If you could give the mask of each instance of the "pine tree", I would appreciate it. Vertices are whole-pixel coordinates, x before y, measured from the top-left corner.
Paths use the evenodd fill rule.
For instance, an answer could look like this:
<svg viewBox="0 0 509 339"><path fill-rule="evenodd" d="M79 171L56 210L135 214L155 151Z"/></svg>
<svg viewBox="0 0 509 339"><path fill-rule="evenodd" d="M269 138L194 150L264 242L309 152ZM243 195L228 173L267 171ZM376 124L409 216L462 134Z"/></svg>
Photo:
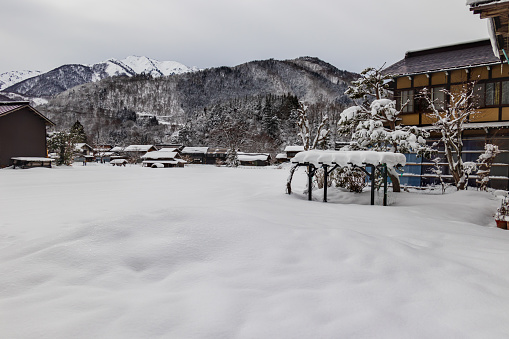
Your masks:
<svg viewBox="0 0 509 339"><path fill-rule="evenodd" d="M72 134L76 143L85 143L87 142L87 138L84 127L83 126L78 119L76 121L73 125L70 130L70 134Z"/></svg>
<svg viewBox="0 0 509 339"><path fill-rule="evenodd" d="M360 101L359 105L348 108L341 113L338 125L338 134L346 138L351 138L350 145L344 148L350 150L364 150L387 151L402 153L416 153L420 155L429 154L432 150L426 144L426 139L430 134L417 126L405 126L398 124L400 111L396 109L395 101L387 98L389 94L386 81L393 77L384 73L382 69L368 68L361 73L361 78L353 82L345 93L355 100ZM399 192L400 188L398 175L394 168L389 168L389 176L392 182L394 192Z"/></svg>

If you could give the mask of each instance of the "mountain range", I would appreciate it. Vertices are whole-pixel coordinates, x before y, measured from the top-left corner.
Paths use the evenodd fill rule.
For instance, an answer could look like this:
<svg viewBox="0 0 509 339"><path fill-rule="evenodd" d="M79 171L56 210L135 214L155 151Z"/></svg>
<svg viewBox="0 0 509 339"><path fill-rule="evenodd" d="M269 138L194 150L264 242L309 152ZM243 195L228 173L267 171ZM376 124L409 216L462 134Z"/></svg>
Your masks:
<svg viewBox="0 0 509 339"><path fill-rule="evenodd" d="M61 66L45 73L38 71L13 71L0 74L0 91L17 94L26 97L48 98L81 84L98 81L113 76L127 76L129 77L142 74L149 74L153 77L165 76L190 72L199 70L195 67L189 67L174 61L160 61L142 56L130 56L122 60L112 59L102 62L90 65L76 64L69 64Z"/></svg>
<svg viewBox="0 0 509 339"><path fill-rule="evenodd" d="M78 120L82 123L88 135L94 136L93 144L104 143L119 145L132 144L177 143L196 146L205 145L229 147L224 140L224 127L233 124L243 129L243 150L257 151L278 150L282 145L298 143L296 111L301 101L308 105L311 130L327 115L331 126L335 126L341 111L353 103L345 93L352 80L358 79L359 74L340 69L316 57L303 57L287 60L257 60L231 67L219 67L200 70L172 61L161 62L145 57L131 57L121 60L112 59L92 65L72 64L64 65L46 73L28 72L4 74L0 79L11 79L8 86L0 94L17 99L30 99L37 108L55 123L57 130L66 130ZM333 146L335 138L334 133L330 141ZM29 77L16 83L10 84L24 77Z"/></svg>

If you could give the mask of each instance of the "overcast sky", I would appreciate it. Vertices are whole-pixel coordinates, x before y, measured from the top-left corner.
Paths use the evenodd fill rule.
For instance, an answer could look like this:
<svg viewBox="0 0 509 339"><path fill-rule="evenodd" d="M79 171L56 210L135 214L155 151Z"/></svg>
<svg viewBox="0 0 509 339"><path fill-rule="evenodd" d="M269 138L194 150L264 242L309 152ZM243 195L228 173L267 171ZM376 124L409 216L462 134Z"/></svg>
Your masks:
<svg viewBox="0 0 509 339"><path fill-rule="evenodd" d="M130 55L140 55L159 60L171 60L202 68L237 65L248 61L273 58L278 59L290 59L302 56L315 56L339 68L358 72L369 66L389 65L403 58L406 51L488 38L487 23L469 11L465 0L3 0L0 12L0 40L3 46L0 55L0 72L25 69L47 71L64 64L73 63L91 64L113 58L122 59Z"/></svg>

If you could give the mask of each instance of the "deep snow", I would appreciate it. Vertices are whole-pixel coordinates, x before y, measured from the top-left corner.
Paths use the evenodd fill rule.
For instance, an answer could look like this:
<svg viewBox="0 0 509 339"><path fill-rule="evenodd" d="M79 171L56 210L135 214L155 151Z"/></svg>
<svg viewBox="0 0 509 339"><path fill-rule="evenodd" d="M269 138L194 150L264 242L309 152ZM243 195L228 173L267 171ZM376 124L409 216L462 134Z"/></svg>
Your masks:
<svg viewBox="0 0 509 339"><path fill-rule="evenodd" d="M309 202L303 193L306 178L303 171L297 171L294 181L294 195L284 194L288 169L262 168L222 168L196 165L184 168L152 169L135 166L119 167L89 164L65 168L18 170L0 169L0 337L9 338L500 338L509 336L508 308L509 290L509 231L497 230L492 217L499 202L490 194L470 191L439 195L408 193L392 194L393 206L369 206L369 194L344 193L332 190L328 203L322 203L320 192L315 193L315 201Z"/></svg>

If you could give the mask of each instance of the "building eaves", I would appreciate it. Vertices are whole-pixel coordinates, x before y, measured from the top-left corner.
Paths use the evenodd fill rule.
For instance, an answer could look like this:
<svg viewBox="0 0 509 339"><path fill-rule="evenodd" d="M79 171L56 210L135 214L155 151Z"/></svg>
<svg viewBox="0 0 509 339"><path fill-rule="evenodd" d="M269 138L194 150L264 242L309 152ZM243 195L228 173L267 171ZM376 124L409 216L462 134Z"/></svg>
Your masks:
<svg viewBox="0 0 509 339"><path fill-rule="evenodd" d="M0 102L0 117L14 112L18 110L26 107L45 121L46 125L54 126L55 124L41 113L31 106L30 106L29 102L21 101L22 102L12 101L8 101L6 102Z"/></svg>
<svg viewBox="0 0 509 339"><path fill-rule="evenodd" d="M384 70L384 74L390 74L394 76L400 76L411 75L444 71L499 64L500 61L493 53L490 40L481 40L472 42L453 45L437 47L429 49L416 51L407 52L405 58L390 66Z"/></svg>

